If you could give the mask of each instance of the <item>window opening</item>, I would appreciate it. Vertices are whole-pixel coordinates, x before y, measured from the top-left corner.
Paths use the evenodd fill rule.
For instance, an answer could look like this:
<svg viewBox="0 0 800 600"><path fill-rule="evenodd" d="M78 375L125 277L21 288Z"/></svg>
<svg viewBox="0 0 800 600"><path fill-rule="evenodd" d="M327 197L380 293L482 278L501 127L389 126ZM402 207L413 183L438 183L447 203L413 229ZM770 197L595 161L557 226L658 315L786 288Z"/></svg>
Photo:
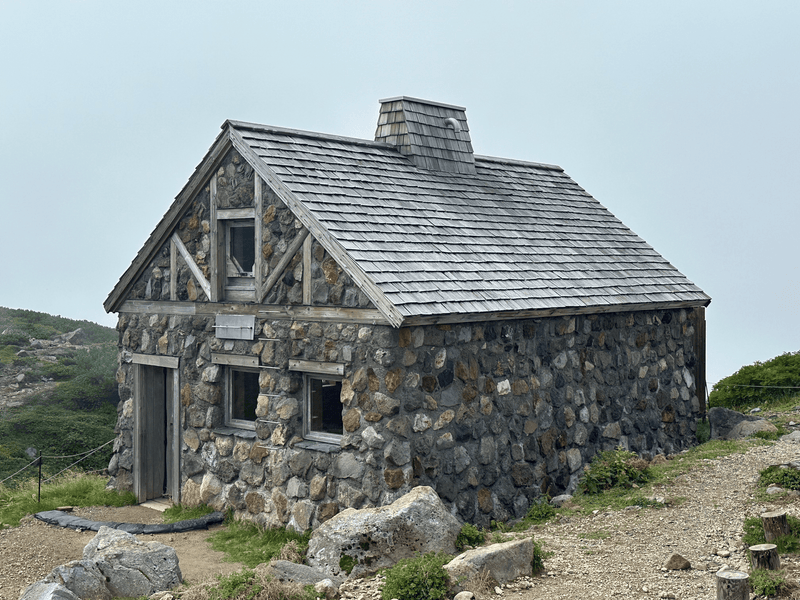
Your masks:
<svg viewBox="0 0 800 600"><path fill-rule="evenodd" d="M321 378L307 375L306 380L307 405L306 416L306 438L332 442L338 442L339 438L343 433L341 394L342 384L339 380Z"/></svg>
<svg viewBox="0 0 800 600"><path fill-rule="evenodd" d="M230 223L228 226L228 277L254 277L255 252L255 228L253 224L243 223Z"/></svg>
<svg viewBox="0 0 800 600"><path fill-rule="evenodd" d="M256 409L260 392L259 385L259 373L254 371L249 371L234 369L230 369L230 396L229 400L230 410L229 421L244 421L253 422L256 418Z"/></svg>

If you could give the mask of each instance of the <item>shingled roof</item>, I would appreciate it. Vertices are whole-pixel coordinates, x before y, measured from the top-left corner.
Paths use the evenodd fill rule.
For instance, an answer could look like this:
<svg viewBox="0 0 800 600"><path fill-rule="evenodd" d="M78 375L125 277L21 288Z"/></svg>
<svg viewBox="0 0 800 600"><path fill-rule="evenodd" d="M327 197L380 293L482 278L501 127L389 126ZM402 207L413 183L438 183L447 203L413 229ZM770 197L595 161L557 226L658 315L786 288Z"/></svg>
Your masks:
<svg viewBox="0 0 800 600"><path fill-rule="evenodd" d="M474 155L474 174L464 172L463 140L453 153L443 146L438 158L449 164L460 163L448 171L416 166L413 149L402 152L396 145L227 120L217 144L229 140L334 256L347 256L342 266L357 281L368 281L367 291L393 324L611 311L708 305L710 298L556 166ZM147 257L147 248L169 232L156 230L128 271ZM127 272L105 304L108 310L118 305ZM165 217L181 212L189 194L182 194ZM202 167L211 162L207 156L192 179L210 176Z"/></svg>

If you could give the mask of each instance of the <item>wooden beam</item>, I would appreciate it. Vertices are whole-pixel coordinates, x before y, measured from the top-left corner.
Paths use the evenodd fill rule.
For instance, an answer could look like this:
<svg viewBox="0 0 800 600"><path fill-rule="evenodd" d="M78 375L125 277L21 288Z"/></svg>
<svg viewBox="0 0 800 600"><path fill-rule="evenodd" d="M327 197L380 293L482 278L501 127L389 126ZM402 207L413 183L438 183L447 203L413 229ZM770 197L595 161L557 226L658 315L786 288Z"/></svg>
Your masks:
<svg viewBox="0 0 800 600"><path fill-rule="evenodd" d="M289 370L315 374L337 376L343 376L345 364L339 363L314 361L295 359L289 359Z"/></svg>
<svg viewBox="0 0 800 600"><path fill-rule="evenodd" d="M311 253L313 240L312 236L307 236L303 244L303 305L311 305L312 301L311 293L312 289L311 283L312 283L311 273L312 257Z"/></svg>
<svg viewBox="0 0 800 600"><path fill-rule="evenodd" d="M256 209L252 208L241 208L227 209L217 208L216 217L219 220L235 220L254 219L256 214Z"/></svg>
<svg viewBox="0 0 800 600"><path fill-rule="evenodd" d="M342 246L317 220L308 209L278 177L273 171L255 152L236 130L231 127L229 134L233 146L249 163L271 188L274 192L292 211L295 216L311 233L316 240L321 243L332 257L365 293L393 326L398 327L402 324L404 318L402 314Z"/></svg>
<svg viewBox="0 0 800 600"><path fill-rule="evenodd" d="M177 247L174 241L170 240L170 300L175 301L178 299L177 294L178 270L177 263Z"/></svg>
<svg viewBox="0 0 800 600"><path fill-rule="evenodd" d="M212 363L217 364L230 365L234 366L255 367L259 366L259 356L248 356L217 353L212 353Z"/></svg>
<svg viewBox="0 0 800 600"><path fill-rule="evenodd" d="M175 244L179 253L186 263L192 273L209 299L211 299L211 285L205 277L200 269L193 259L177 233L173 233L172 240Z"/></svg>
<svg viewBox="0 0 800 600"><path fill-rule="evenodd" d="M131 361L133 364L137 364L174 369L177 369L179 365L179 357L156 355L150 355L134 353L132 356Z"/></svg>
<svg viewBox="0 0 800 600"><path fill-rule="evenodd" d="M278 263L275 268L270 274L264 286L259 299L260 304L264 302L264 299L272 288L277 282L280 277L309 234L308 229L304 229L297 234Z"/></svg>
<svg viewBox="0 0 800 600"><path fill-rule="evenodd" d="M255 173L254 180L254 197L255 211L254 218L255 248L254 267L255 291L256 297L261 298L261 293L263 282L263 221L263 187L261 178Z"/></svg>

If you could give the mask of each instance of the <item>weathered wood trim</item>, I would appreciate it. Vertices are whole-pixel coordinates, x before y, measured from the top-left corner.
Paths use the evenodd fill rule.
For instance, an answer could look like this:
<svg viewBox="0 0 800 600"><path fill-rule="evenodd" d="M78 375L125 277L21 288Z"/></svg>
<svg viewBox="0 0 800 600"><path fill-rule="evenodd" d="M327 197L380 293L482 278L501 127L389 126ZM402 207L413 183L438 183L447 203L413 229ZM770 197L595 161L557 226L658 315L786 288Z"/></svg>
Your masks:
<svg viewBox="0 0 800 600"><path fill-rule="evenodd" d="M375 309L365 309L332 307L292 306L259 306L258 315L273 319L282 319L302 321L333 322L340 322L377 325L392 325L381 312Z"/></svg>
<svg viewBox="0 0 800 600"><path fill-rule="evenodd" d="M168 483L167 492L174 503L179 503L181 487L180 476L181 433L182 429L180 403L180 371L176 368L167 371L167 399L168 425L167 429L168 441L167 459L168 463Z"/></svg>
<svg viewBox="0 0 800 600"><path fill-rule="evenodd" d="M259 367L259 356L249 356L235 355L220 353L212 353L212 363L217 364L248 367Z"/></svg>
<svg viewBox="0 0 800 600"><path fill-rule="evenodd" d="M178 369L179 365L179 357L166 356L160 355L150 355L134 353L130 361L134 364L161 367L172 369Z"/></svg>
<svg viewBox="0 0 800 600"><path fill-rule="evenodd" d="M254 178L254 195L255 213L254 217L255 235L255 259L254 266L255 288L255 294L257 298L261 298L261 292L263 285L263 226L262 222L263 216L263 187L261 178L256 174Z"/></svg>
<svg viewBox="0 0 800 600"><path fill-rule="evenodd" d="M311 361L296 359L289 359L289 370L307 373L334 376L343 376L345 365L340 363Z"/></svg>
<svg viewBox="0 0 800 600"><path fill-rule="evenodd" d="M247 208L241 208L227 209L217 208L216 217L219 220L245 220L254 219L256 215L256 209L249 207Z"/></svg>
<svg viewBox="0 0 800 600"><path fill-rule="evenodd" d="M161 301L137 300L128 300L119 307L117 312L121 314L149 314L184 315L196 315L196 304L192 302L179 301L175 302Z"/></svg>
<svg viewBox="0 0 800 600"><path fill-rule="evenodd" d="M323 246L334 259L370 299L392 325L398 328L403 322L403 317L399 310L388 300L383 292L369 277L341 245L316 219L297 197L289 190L272 170L253 150L236 130L232 126L229 131L229 136L234 147L249 163L300 221Z"/></svg>
<svg viewBox="0 0 800 600"><path fill-rule="evenodd" d="M313 237L307 236L303 244L303 305L311 305L312 298L311 294L312 290L312 282L311 271L312 257L311 253Z"/></svg>
<svg viewBox="0 0 800 600"><path fill-rule="evenodd" d="M206 295L209 299L213 298L211 292L212 288L210 283L205 277L200 269L193 259L177 233L173 233L172 240L176 246L178 251Z"/></svg>
<svg viewBox="0 0 800 600"><path fill-rule="evenodd" d="M217 216L217 178L212 174L209 186L210 190L209 215L210 241L210 258L209 263L211 282L210 280L211 293L208 297L211 302L218 302L222 297L221 292L225 274L220 272L222 255L220 251L222 244L220 237L219 226Z"/></svg>
<svg viewBox="0 0 800 600"><path fill-rule="evenodd" d="M177 263L177 247L174 241L170 240L170 298L171 301L177 301L177 295L178 270Z"/></svg>
<svg viewBox="0 0 800 600"><path fill-rule="evenodd" d="M259 301L263 302L266 296L282 275L284 271L305 240L309 233L308 229L304 229L297 234L276 266L270 274L266 282L263 287Z"/></svg>
<svg viewBox="0 0 800 600"><path fill-rule="evenodd" d="M684 308L688 309L707 304L703 301L693 301L689 302L640 304L627 304L600 306L551 309L537 309L489 313L450 314L426 316L412 316L405 319L403 326L446 324L487 321L497 321L517 319L538 318L581 315L648 311Z"/></svg>
<svg viewBox="0 0 800 600"><path fill-rule="evenodd" d="M146 501L144 481L142 470L144 437L145 435L145 429L143 425L143 387L144 371L139 364L135 364L134 369L134 402L133 417L134 421L133 442L133 493L139 501Z"/></svg>
<svg viewBox="0 0 800 600"><path fill-rule="evenodd" d="M169 235L177 225L183 215L187 205L211 176L217 168L232 145L229 137L224 130L217 138L212 146L176 198L130 265L105 301L103 306L106 312L117 312L120 306L125 300L140 273L153 258Z"/></svg>

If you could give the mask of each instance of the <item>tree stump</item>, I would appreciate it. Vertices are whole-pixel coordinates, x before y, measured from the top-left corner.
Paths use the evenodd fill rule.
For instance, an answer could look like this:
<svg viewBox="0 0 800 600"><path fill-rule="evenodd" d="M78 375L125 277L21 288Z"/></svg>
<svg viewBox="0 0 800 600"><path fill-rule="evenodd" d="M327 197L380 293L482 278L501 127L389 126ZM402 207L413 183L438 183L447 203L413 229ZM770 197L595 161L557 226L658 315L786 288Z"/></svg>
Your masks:
<svg viewBox="0 0 800 600"><path fill-rule="evenodd" d="M771 542L780 536L789 535L790 531L785 511L774 511L761 514L761 516L766 542Z"/></svg>
<svg viewBox="0 0 800 600"><path fill-rule="evenodd" d="M725 570L716 572L716 578L717 600L749 600L750 595L749 576L743 572L732 570Z"/></svg>
<svg viewBox="0 0 800 600"><path fill-rule="evenodd" d="M775 544L758 544L750 547L751 559L751 564L753 569L780 570L780 559L777 552L777 548Z"/></svg>

